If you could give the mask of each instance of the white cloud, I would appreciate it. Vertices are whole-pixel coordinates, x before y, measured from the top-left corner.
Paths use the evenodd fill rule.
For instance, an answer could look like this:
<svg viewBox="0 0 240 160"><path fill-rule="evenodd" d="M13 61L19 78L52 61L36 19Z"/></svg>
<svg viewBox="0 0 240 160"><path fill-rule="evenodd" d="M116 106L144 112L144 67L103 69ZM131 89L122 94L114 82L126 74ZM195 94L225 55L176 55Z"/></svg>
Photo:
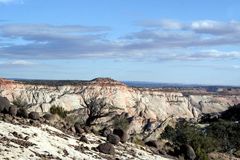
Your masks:
<svg viewBox="0 0 240 160"><path fill-rule="evenodd" d="M6 64L17 65L33 65L34 63L29 61L23 60L17 60L9 62Z"/></svg>
<svg viewBox="0 0 240 160"><path fill-rule="evenodd" d="M0 55L2 58L15 59L71 59L94 58L128 59L157 60L190 60L229 59L240 59L240 51L236 49L228 52L214 49L221 47L228 46L228 48L239 48L240 40L240 33L237 32L232 34L222 30L224 22L208 21L195 21L188 25L186 24L181 24L170 21L166 21L162 23L160 29L154 28L146 28L140 31L132 33L126 36L121 36L124 38L110 39L105 34L111 30L107 27L95 26L69 25L60 26L44 24L12 24L0 25L0 37L4 43L4 38L10 41L5 45L0 45ZM12 65L24 65L25 62L21 61L11 62ZM240 24L240 22L233 21L225 23ZM21 40L27 43L17 43ZM206 36L206 32L212 35L210 36ZM166 27L169 29L162 29L162 27ZM214 28L218 28L218 30L213 30ZM237 25L234 27L237 29Z"/></svg>
<svg viewBox="0 0 240 160"><path fill-rule="evenodd" d="M13 60L11 61L4 61L0 62L0 67L3 68L8 68L23 67L27 67L32 66L37 64L27 60Z"/></svg>
<svg viewBox="0 0 240 160"><path fill-rule="evenodd" d="M224 22L208 20L203 20L199 21L195 21L191 23L190 28L191 29L196 32L200 33L204 33L216 35L234 34L239 33L240 31L240 22L234 21Z"/></svg>
<svg viewBox="0 0 240 160"><path fill-rule="evenodd" d="M232 21L223 21L205 20L201 20L193 21L189 23L180 22L175 20L147 20L140 22L137 24L143 27L150 28L166 29L173 30L185 31L199 33L204 33L214 35L220 35L231 34L240 33L240 22L238 21L230 20Z"/></svg>
<svg viewBox="0 0 240 160"><path fill-rule="evenodd" d="M138 25L145 27L151 27L155 28L156 27L160 27L164 29L181 29L185 26L182 23L178 22L179 21L165 19L165 20L156 21L154 20L149 20L143 21L138 23Z"/></svg>

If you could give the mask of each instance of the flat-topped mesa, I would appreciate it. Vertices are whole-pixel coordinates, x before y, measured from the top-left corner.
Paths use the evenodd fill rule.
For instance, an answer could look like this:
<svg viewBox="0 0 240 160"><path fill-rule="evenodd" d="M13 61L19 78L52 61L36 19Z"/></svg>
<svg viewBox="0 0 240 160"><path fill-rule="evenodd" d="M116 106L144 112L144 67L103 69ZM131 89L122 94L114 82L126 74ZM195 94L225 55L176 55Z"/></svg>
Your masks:
<svg viewBox="0 0 240 160"><path fill-rule="evenodd" d="M94 84L104 86L106 85L111 86L122 85L120 86L125 86L127 85L119 81L114 80L110 78L96 78L92 80L91 79L90 84Z"/></svg>
<svg viewBox="0 0 240 160"><path fill-rule="evenodd" d="M6 78L1 78L0 76L0 84L4 85L5 84L13 83L15 81L4 79Z"/></svg>
<svg viewBox="0 0 240 160"><path fill-rule="evenodd" d="M0 86L6 86L4 87L10 86L15 83L13 80L9 80L2 78L0 78Z"/></svg>
<svg viewBox="0 0 240 160"><path fill-rule="evenodd" d="M162 121L171 116L178 118L197 119L200 114L205 113L221 112L234 105L240 103L240 94L222 94L224 95L201 92L193 88L189 91L182 90L172 89L173 90L143 88L129 87L124 83L108 78L97 78L89 81L71 80L19 80L13 81L4 79L0 79L0 96L8 98L12 102L20 97L23 101L27 103L29 111L48 112L52 106L62 106L65 110L70 111L81 109L85 106L85 101L94 98L104 99L106 103L117 108L116 112L126 112L130 115L136 118L134 121L136 128L136 133L140 133L141 128L146 125L144 120L149 119L156 121Z"/></svg>

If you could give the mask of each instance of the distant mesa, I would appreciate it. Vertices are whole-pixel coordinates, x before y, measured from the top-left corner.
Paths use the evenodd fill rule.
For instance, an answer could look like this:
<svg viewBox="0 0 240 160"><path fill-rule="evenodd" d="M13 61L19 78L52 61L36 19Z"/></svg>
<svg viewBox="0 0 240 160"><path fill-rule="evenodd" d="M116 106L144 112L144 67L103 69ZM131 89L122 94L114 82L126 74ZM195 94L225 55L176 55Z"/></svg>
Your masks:
<svg viewBox="0 0 240 160"><path fill-rule="evenodd" d="M6 78L1 78L0 76L0 85L4 85L13 83L15 81L4 79Z"/></svg>
<svg viewBox="0 0 240 160"><path fill-rule="evenodd" d="M9 80L4 78L0 78L0 84L3 85L11 84L15 82L24 84L37 85L57 86L70 85L86 85L90 84L91 85L111 85L109 86L118 85L125 86L127 85L119 81L117 81L111 78L107 78L99 77L101 78L97 78L90 80L86 81L82 80L39 80L23 79L19 79Z"/></svg>
<svg viewBox="0 0 240 160"><path fill-rule="evenodd" d="M101 78L96 78L91 80L90 83L93 84L101 84L99 85L103 84L102 85L106 84L111 85L125 85L125 84L119 81L117 81L111 78L105 78L99 77Z"/></svg>

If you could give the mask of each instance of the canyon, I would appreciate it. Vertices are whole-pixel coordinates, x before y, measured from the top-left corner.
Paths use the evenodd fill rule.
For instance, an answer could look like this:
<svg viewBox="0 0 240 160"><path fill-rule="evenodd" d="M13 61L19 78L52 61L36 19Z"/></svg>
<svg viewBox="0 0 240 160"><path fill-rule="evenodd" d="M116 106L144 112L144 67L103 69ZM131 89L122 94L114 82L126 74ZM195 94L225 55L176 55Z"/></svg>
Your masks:
<svg viewBox="0 0 240 160"><path fill-rule="evenodd" d="M164 120L170 116L175 118L196 119L203 113L211 113L224 111L229 107L234 105L240 103L240 88L224 90L219 89L217 92L209 92L202 88L195 89L193 88L189 89L165 88L142 88L130 87L121 82L106 78L97 78L90 81L84 81L77 83L66 83L62 84L52 83L31 83L31 81L16 81L4 79L0 79L0 96L7 97L11 102L19 98L20 98L27 103L30 111L44 112L48 112L52 105L61 106L68 111L80 109L84 107L84 100L94 97L102 98L107 103L118 108L118 112L126 112L133 116L143 117L145 119L149 119L153 121Z"/></svg>

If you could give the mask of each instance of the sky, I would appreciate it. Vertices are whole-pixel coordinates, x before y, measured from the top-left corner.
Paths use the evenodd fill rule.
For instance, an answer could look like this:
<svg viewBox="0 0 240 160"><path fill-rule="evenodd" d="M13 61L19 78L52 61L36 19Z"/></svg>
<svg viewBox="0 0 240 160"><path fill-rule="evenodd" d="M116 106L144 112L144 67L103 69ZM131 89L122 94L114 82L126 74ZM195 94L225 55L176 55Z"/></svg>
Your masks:
<svg viewBox="0 0 240 160"><path fill-rule="evenodd" d="M139 0L0 0L0 77L11 78L43 79L88 80L98 77L109 77L117 80L193 84L224 85L240 86L240 0Z"/></svg>

